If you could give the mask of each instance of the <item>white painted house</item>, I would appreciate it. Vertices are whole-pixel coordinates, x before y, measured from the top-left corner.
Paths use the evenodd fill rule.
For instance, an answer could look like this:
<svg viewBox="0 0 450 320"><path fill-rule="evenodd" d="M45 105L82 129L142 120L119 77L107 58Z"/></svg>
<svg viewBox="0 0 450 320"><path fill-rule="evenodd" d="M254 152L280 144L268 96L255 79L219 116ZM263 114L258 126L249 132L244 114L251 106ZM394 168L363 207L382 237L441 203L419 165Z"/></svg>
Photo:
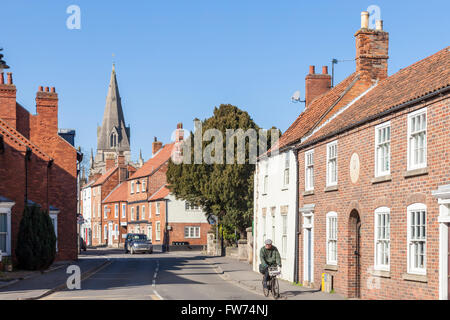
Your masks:
<svg viewBox="0 0 450 320"><path fill-rule="evenodd" d="M271 239L279 251L282 259L282 268L281 278L290 281L294 281L295 245L296 205L297 184L296 181L297 169L296 160L294 154L290 149L264 158L260 158L256 166L254 185L254 236L253 267L254 271L258 272L260 263L259 252L266 239Z"/></svg>
<svg viewBox="0 0 450 320"><path fill-rule="evenodd" d="M93 181L88 184L82 188L81 194L82 198L82 213L84 222L81 226L81 234L85 241L87 245L92 245L92 224L91 220L92 200L91 198L92 194L92 190L91 185L96 181Z"/></svg>

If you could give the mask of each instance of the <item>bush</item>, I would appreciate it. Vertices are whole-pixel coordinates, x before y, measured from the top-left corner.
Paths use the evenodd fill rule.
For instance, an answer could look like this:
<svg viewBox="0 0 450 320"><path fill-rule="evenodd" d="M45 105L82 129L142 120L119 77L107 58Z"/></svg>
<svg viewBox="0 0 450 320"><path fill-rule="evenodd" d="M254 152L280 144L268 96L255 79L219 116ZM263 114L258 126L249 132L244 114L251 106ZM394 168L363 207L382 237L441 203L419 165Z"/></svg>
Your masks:
<svg viewBox="0 0 450 320"><path fill-rule="evenodd" d="M52 222L48 213L35 206L25 208L20 225L17 243L16 252L19 268L27 270L46 270L53 262L56 255L56 238Z"/></svg>

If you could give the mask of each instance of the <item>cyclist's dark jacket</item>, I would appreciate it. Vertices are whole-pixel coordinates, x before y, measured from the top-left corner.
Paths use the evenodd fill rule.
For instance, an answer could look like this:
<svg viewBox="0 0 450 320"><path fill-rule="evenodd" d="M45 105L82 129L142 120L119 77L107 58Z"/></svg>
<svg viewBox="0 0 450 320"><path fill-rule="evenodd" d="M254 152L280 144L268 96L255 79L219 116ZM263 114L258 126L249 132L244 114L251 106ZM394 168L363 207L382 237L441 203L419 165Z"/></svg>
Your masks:
<svg viewBox="0 0 450 320"><path fill-rule="evenodd" d="M281 258L278 249L274 246L272 244L272 248L270 250L265 248L265 246L261 248L260 253L261 264L264 266L272 266L281 265Z"/></svg>

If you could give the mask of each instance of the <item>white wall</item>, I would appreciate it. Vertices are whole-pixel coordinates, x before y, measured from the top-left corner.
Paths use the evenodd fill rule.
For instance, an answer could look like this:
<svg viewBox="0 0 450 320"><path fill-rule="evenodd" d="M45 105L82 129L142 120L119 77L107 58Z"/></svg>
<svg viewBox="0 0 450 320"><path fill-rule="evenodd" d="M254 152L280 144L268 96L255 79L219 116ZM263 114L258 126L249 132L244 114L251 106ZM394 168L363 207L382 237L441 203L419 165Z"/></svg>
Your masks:
<svg viewBox="0 0 450 320"><path fill-rule="evenodd" d="M169 199L168 206L168 223L207 223L207 220L205 214L202 210L185 210L185 200L177 200L173 194L169 194L168 199Z"/></svg>
<svg viewBox="0 0 450 320"><path fill-rule="evenodd" d="M254 232L255 240L254 259L255 263L253 265L254 271L259 271L258 267L260 263L259 252L264 243L263 237L264 233L264 226L263 222L262 209L266 207L266 239L270 238L278 249L282 257L282 273L281 278L289 281L293 281L295 250L295 220L296 192L297 188L296 177L296 165L294 153L291 151L284 152L259 161L257 165L257 170L255 174L254 217ZM282 254L282 216L280 211L282 206L288 206L287 221L287 244L285 258ZM286 156L289 160L289 184L284 186L283 179L286 166ZM268 176L267 191L265 195L263 194L264 182L264 177L267 171ZM274 224L272 224L271 208L275 206L275 213ZM272 226L275 225L275 238L272 240Z"/></svg>
<svg viewBox="0 0 450 320"><path fill-rule="evenodd" d="M91 214L92 216L91 210L92 206L91 201L92 197L92 189L90 186L82 189L82 193L83 213L84 223L82 226L82 234L83 238L84 238L86 234L85 230L90 228L93 236L93 232L91 224ZM88 238L83 240L88 241Z"/></svg>

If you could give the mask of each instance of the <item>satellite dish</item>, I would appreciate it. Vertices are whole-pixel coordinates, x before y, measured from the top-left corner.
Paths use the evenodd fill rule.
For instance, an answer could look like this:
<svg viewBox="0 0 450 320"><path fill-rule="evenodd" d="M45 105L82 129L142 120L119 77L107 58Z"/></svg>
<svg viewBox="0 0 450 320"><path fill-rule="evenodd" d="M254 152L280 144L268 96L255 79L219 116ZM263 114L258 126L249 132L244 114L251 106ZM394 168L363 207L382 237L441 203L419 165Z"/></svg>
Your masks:
<svg viewBox="0 0 450 320"><path fill-rule="evenodd" d="M295 103L302 102L306 102L301 100L301 93L299 90L295 92L294 93L291 98L291 101Z"/></svg>

